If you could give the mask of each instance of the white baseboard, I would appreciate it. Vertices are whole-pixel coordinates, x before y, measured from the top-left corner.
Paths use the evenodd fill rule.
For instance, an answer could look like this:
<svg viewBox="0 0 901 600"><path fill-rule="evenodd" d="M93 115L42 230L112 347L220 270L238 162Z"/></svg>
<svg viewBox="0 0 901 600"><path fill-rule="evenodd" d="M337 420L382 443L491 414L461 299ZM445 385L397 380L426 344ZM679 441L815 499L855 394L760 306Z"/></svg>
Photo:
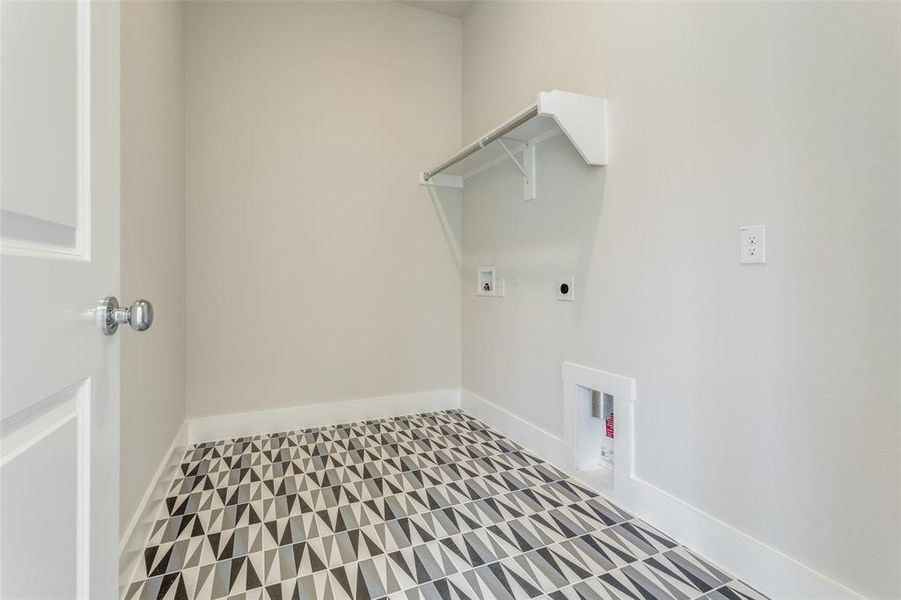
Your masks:
<svg viewBox="0 0 901 600"><path fill-rule="evenodd" d="M863 598L859 594L709 514L635 476L633 464L630 469L616 469L612 488L601 490L623 507L679 541L709 561L774 598L815 598L820 599ZM592 487L598 488L598 475L594 473L584 474L575 470L575 449L560 436L555 435L499 406L466 390L461 390L461 405L463 409L548 461Z"/></svg>
<svg viewBox="0 0 901 600"><path fill-rule="evenodd" d="M573 449L564 442L562 438L556 436L489 401L466 390L461 390L461 408L542 458L564 470L571 472L575 466Z"/></svg>
<svg viewBox="0 0 901 600"><path fill-rule="evenodd" d="M640 478L631 478L621 482L618 476L614 482L616 502L672 537L706 559L773 598L858 599L863 596L728 524Z"/></svg>
<svg viewBox="0 0 901 600"><path fill-rule="evenodd" d="M179 429L149 484L145 494L120 540L119 551L119 569L120 597L124 597L128 586L131 582L151 532L152 527L158 516L188 444L188 424L186 420Z"/></svg>
<svg viewBox="0 0 901 600"><path fill-rule="evenodd" d="M286 408L194 418L189 421L189 437L191 444L195 443L269 433L288 431L309 427L322 426L405 415L423 412L460 408L460 389L444 389L380 397L321 403Z"/></svg>

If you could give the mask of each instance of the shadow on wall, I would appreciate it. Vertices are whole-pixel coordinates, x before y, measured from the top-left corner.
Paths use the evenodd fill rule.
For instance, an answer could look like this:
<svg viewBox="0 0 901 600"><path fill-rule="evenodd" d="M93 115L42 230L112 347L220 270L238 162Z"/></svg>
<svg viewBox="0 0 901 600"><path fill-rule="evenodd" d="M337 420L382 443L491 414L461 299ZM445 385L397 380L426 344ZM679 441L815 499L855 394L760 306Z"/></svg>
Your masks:
<svg viewBox="0 0 901 600"><path fill-rule="evenodd" d="M458 270L462 268L461 231L462 197L462 191L452 188L441 188L429 186L423 186L427 189L444 235Z"/></svg>

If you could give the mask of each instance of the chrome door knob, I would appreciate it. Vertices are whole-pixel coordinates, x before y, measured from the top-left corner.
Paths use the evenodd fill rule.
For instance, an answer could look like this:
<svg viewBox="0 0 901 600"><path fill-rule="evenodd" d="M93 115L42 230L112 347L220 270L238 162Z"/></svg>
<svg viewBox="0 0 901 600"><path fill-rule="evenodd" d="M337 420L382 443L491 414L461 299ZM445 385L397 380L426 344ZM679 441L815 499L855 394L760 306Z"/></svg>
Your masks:
<svg viewBox="0 0 901 600"><path fill-rule="evenodd" d="M129 324L132 329L139 332L149 329L153 321L153 306L149 301L142 299L136 300L129 308L121 308L115 296L105 298L98 310L98 319L101 330L104 335L112 335L116 333L120 324Z"/></svg>

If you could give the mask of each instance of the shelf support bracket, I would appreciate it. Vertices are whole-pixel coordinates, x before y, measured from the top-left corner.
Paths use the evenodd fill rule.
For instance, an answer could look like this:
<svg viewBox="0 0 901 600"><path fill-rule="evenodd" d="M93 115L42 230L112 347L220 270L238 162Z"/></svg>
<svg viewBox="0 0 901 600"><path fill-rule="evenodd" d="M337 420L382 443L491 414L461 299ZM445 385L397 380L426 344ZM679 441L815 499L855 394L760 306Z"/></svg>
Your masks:
<svg viewBox="0 0 901 600"><path fill-rule="evenodd" d="M523 160L526 173L523 182L523 201L526 202L537 199L537 193L536 176L537 172L536 147L534 143L530 141L525 143L523 147Z"/></svg>
<svg viewBox="0 0 901 600"><path fill-rule="evenodd" d="M523 175L523 177L528 178L528 174L525 168L517 159L513 153L505 143L503 139L497 139L498 142Z"/></svg>
<svg viewBox="0 0 901 600"><path fill-rule="evenodd" d="M421 185L435 187L446 187L459 189L463 189L463 182L462 177L440 173L435 175L431 175L427 180L424 173L420 173L418 183Z"/></svg>
<svg viewBox="0 0 901 600"><path fill-rule="evenodd" d="M535 144L531 142L522 142L523 162L521 163L503 140L499 138L498 142L523 175L523 201L529 201L537 199L535 180L536 168L536 159Z"/></svg>

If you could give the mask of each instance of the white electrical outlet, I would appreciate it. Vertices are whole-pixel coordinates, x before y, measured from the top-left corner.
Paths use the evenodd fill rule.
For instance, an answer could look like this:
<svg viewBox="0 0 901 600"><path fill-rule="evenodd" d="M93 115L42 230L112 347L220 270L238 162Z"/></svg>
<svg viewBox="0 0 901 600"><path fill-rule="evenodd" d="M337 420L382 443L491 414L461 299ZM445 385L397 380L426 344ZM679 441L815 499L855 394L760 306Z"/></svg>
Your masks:
<svg viewBox="0 0 901 600"><path fill-rule="evenodd" d="M740 232L740 239L741 243L740 254L740 259L742 264L766 264L766 245L765 226L759 225L757 226L751 226L741 227Z"/></svg>

